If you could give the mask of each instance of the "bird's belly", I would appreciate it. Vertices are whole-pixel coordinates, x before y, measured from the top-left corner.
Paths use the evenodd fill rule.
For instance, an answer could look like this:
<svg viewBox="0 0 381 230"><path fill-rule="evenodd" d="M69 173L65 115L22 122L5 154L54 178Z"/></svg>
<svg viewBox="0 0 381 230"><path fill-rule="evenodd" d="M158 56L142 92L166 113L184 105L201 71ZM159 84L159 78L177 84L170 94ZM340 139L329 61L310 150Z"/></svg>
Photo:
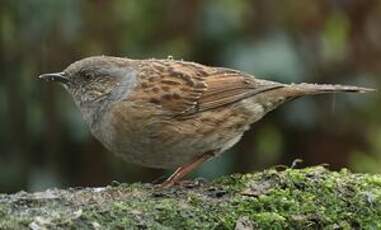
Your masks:
<svg viewBox="0 0 381 230"><path fill-rule="evenodd" d="M213 151L215 155L217 155L228 149L239 141L244 131L248 129L253 120L253 114L244 103L238 106L220 108L222 109L202 112L193 117L182 120L172 120L164 122L162 120L154 118L148 121L142 122L135 120L118 119L117 124L110 123L99 130L96 136L109 150L129 162L148 167L170 169L181 166L189 162L207 152ZM111 121L114 119L106 119Z"/></svg>
<svg viewBox="0 0 381 230"><path fill-rule="evenodd" d="M119 141L117 145L114 145L114 148L110 150L127 161L133 163L147 167L156 168L171 169L179 167L189 162L207 152L214 152L215 155L218 155L238 142L242 135L242 132L226 135L221 135L217 131L216 133L201 137L196 138L192 137L180 136L170 139L163 139L159 142L155 140L146 141L146 142L139 141L132 143L127 140Z"/></svg>

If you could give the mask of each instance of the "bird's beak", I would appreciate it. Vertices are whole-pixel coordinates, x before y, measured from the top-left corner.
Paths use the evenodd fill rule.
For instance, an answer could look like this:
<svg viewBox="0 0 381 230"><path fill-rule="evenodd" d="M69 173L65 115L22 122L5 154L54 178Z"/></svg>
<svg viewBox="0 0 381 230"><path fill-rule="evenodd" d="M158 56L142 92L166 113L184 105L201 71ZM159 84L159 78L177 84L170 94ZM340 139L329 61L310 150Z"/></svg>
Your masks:
<svg viewBox="0 0 381 230"><path fill-rule="evenodd" d="M38 79L40 79L48 81L56 81L64 84L68 83L69 80L66 75L65 72L59 72L57 73L51 73L43 74L38 76Z"/></svg>

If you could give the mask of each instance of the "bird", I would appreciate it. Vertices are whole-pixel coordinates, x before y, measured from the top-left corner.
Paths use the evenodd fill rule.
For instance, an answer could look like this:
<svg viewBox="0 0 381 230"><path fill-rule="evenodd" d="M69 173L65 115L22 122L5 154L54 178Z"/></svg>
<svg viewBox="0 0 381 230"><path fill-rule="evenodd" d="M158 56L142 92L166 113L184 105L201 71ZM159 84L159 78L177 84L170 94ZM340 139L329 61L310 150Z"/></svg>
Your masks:
<svg viewBox="0 0 381 230"><path fill-rule="evenodd" d="M303 83L295 84L288 84L267 80L259 79L247 73L229 68L208 66L189 61L177 60L172 58L154 59L133 59L125 57L101 56L91 56L79 60L71 64L61 72L42 74L37 77L42 80L57 82L62 85L71 96L94 137L100 141L108 150L127 161L146 167L176 170L160 186L164 188L168 188L179 183L185 176L208 160L220 155L238 142L251 125L282 104L303 96L344 92L363 93L373 91L373 89L354 86Z"/></svg>

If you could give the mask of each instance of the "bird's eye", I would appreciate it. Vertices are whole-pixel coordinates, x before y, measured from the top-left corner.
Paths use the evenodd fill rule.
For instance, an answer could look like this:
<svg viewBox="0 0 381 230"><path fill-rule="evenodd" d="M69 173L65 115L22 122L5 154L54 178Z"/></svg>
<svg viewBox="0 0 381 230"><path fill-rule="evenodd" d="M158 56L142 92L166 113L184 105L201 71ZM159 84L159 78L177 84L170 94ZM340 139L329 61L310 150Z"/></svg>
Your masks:
<svg viewBox="0 0 381 230"><path fill-rule="evenodd" d="M87 80L91 80L93 78L94 74L91 72L84 72L83 75L84 79Z"/></svg>

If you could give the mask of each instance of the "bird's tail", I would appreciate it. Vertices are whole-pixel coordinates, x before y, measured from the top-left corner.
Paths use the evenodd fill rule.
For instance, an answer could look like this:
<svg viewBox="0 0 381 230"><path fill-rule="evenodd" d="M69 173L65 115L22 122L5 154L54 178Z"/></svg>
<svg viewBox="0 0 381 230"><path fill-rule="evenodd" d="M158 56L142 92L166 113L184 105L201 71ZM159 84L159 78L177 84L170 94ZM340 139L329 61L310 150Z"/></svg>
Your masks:
<svg viewBox="0 0 381 230"><path fill-rule="evenodd" d="M361 87L353 86L340 85L322 84L317 84L302 83L298 84L293 84L287 85L284 89L284 90L289 91L289 96L293 96L313 95L318 94L339 93L343 92L354 93L366 93L371 92L376 90L374 89Z"/></svg>
<svg viewBox="0 0 381 230"><path fill-rule="evenodd" d="M374 91L376 90L368 88L353 86L338 85L322 84L315 84L302 83L298 84L281 84L274 88L257 95L256 94L255 100L264 106L266 112L270 111L274 109L280 105L288 101L293 100L302 96L311 95L323 94L336 93L342 93L340 92L349 93L365 93ZM268 81L262 81L262 84L271 84L275 85L276 83Z"/></svg>

